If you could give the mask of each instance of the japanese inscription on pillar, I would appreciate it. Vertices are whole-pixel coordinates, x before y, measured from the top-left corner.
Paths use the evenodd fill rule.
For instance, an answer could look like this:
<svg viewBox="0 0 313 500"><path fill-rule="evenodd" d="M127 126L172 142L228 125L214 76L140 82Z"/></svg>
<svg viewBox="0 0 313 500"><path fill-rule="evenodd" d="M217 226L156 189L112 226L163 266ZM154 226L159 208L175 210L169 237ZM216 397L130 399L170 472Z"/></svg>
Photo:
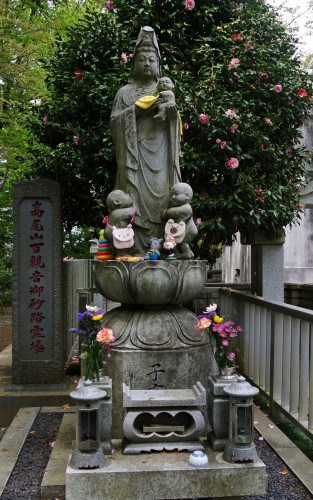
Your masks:
<svg viewBox="0 0 313 500"><path fill-rule="evenodd" d="M19 288L22 295L19 305L21 317L25 318L20 338L19 349L20 359L30 360L35 359L47 360L53 358L53 278L52 271L53 232L51 232L53 212L51 200L42 198L26 198L20 202L20 216L24 219L19 229L19 251L21 262L19 278Z"/></svg>
<svg viewBox="0 0 313 500"><path fill-rule="evenodd" d="M57 182L45 179L20 181L14 185L13 196L13 336L12 348L13 384L58 384L63 382L64 376L64 366L66 354L65 345L65 334L63 326L64 303L63 290L63 254L61 187Z"/></svg>

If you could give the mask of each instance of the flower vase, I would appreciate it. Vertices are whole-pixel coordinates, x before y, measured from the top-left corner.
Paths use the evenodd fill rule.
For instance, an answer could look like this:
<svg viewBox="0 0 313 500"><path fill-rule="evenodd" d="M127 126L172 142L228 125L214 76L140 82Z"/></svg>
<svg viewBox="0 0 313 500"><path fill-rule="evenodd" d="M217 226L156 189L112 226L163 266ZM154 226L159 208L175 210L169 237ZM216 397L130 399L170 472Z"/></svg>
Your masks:
<svg viewBox="0 0 313 500"><path fill-rule="evenodd" d="M83 351L81 355L81 359L83 360L83 372L86 380L91 380L92 382L99 381L100 375L102 371L103 365L103 353L100 344L93 339L92 339L87 343L85 343Z"/></svg>
<svg viewBox="0 0 313 500"><path fill-rule="evenodd" d="M232 366L228 367L221 368L220 367L218 379L219 378L223 380L232 380L236 379L236 368L235 366Z"/></svg>

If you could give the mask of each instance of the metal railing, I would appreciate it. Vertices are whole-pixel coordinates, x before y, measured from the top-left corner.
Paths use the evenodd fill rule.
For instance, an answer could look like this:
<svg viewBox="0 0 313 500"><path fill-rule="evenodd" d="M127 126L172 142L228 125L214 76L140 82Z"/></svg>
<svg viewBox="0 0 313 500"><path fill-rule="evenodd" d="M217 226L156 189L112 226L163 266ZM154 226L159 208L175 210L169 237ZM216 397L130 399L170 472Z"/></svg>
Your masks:
<svg viewBox="0 0 313 500"><path fill-rule="evenodd" d="M309 436L313 438L313 311L294 306L276 302L269 302L261 298L248 295L241 292L225 288L220 288L220 311L226 318L235 322L243 327L244 331L238 343L238 362L240 370L247 377L269 398L271 415L279 411L292 421Z"/></svg>

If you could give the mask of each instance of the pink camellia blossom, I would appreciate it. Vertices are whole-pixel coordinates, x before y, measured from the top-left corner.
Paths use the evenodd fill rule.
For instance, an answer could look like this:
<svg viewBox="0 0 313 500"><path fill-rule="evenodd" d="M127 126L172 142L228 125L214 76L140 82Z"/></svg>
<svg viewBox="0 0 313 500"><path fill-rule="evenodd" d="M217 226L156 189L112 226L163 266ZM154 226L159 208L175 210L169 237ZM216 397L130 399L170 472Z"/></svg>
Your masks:
<svg viewBox="0 0 313 500"><path fill-rule="evenodd" d="M272 125L272 120L271 122L270 118L266 117L268 118L264 118L264 121L266 125Z"/></svg>
<svg viewBox="0 0 313 500"><path fill-rule="evenodd" d="M78 135L74 135L73 137L73 141L76 146L78 146L80 142L80 136Z"/></svg>
<svg viewBox="0 0 313 500"><path fill-rule="evenodd" d="M106 328L104 327L97 333L96 338L97 342L105 344L108 344L115 341L115 337L112 330L110 328Z"/></svg>
<svg viewBox="0 0 313 500"><path fill-rule="evenodd" d="M107 10L113 10L115 6L114 5L113 1L112 0L108 0L106 6Z"/></svg>
<svg viewBox="0 0 313 500"><path fill-rule="evenodd" d="M183 124L183 128L186 130L190 129L189 128L189 124L190 123L186 122Z"/></svg>
<svg viewBox="0 0 313 500"><path fill-rule="evenodd" d="M203 113L199 114L199 120L201 124L206 124L209 122L209 118L208 115L207 115Z"/></svg>
<svg viewBox="0 0 313 500"><path fill-rule="evenodd" d="M233 109L229 109L225 111L226 116L227 116L231 118L236 118L234 119L238 118L237 114L236 113Z"/></svg>
<svg viewBox="0 0 313 500"><path fill-rule="evenodd" d="M199 227L201 225L202 221L202 219L200 218L196 218L195 223L196 227Z"/></svg>
<svg viewBox="0 0 313 500"><path fill-rule="evenodd" d="M240 59L236 58L232 58L229 64L229 67L232 68L236 67L240 62Z"/></svg>
<svg viewBox="0 0 313 500"><path fill-rule="evenodd" d="M276 93L280 93L282 90L282 85L278 84L277 83L274 87L274 90Z"/></svg>
<svg viewBox="0 0 313 500"><path fill-rule="evenodd" d="M307 92L304 88L300 88L297 93L299 97L307 97Z"/></svg>
<svg viewBox="0 0 313 500"><path fill-rule="evenodd" d="M231 134L234 134L236 130L234 129L236 128L231 127L229 131Z"/></svg>
<svg viewBox="0 0 313 500"><path fill-rule="evenodd" d="M195 0L185 0L185 8L188 10L193 10L195 6Z"/></svg>
<svg viewBox="0 0 313 500"><path fill-rule="evenodd" d="M231 352L228 357L229 357L230 362L231 361L234 361L236 356L234 352Z"/></svg>
<svg viewBox="0 0 313 500"><path fill-rule="evenodd" d="M264 148L264 144L262 143L259 144L259 149L263 150Z"/></svg>
<svg viewBox="0 0 313 500"><path fill-rule="evenodd" d="M223 149L224 149L227 143L226 141L222 141L220 144L220 148Z"/></svg>
<svg viewBox="0 0 313 500"><path fill-rule="evenodd" d="M121 56L122 61L125 65L126 62L127 64L128 58L126 53L122 53Z"/></svg>
<svg viewBox="0 0 313 500"><path fill-rule="evenodd" d="M217 144L220 144L222 142L221 139L217 138L216 141Z"/></svg>
<svg viewBox="0 0 313 500"><path fill-rule="evenodd" d="M229 341L225 339L223 340L222 341L222 345L224 346L228 346L229 345Z"/></svg>
<svg viewBox="0 0 313 500"><path fill-rule="evenodd" d="M225 166L227 169L232 170L238 168L239 164L239 163L238 159L234 158L230 158L226 163L225 161Z"/></svg>

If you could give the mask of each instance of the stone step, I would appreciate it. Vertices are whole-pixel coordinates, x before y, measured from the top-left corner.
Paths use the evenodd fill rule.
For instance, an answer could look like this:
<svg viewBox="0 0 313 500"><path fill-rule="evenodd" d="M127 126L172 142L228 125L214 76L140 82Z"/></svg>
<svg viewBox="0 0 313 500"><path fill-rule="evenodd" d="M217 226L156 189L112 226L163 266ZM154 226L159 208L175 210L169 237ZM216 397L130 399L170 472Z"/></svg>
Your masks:
<svg viewBox="0 0 313 500"><path fill-rule="evenodd" d="M65 497L65 473L70 453L73 447L73 441L75 444L76 414L74 410L64 414L58 434L41 484L41 499L48 499L61 497Z"/></svg>

